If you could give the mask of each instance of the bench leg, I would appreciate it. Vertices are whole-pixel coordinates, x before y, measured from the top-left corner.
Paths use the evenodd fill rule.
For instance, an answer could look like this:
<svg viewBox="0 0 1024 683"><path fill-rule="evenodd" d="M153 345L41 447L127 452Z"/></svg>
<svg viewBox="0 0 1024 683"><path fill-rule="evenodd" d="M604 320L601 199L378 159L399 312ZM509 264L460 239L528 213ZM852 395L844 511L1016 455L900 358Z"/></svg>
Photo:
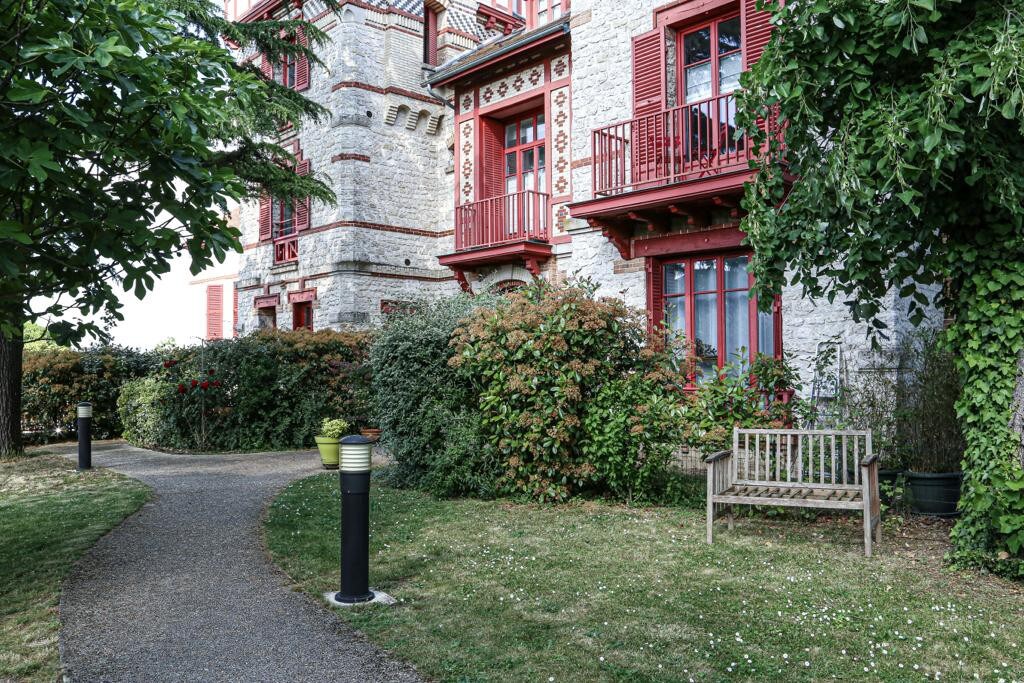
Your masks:
<svg viewBox="0 0 1024 683"><path fill-rule="evenodd" d="M730 504L727 509L727 527L730 531L734 529L734 525L733 506Z"/></svg>
<svg viewBox="0 0 1024 683"><path fill-rule="evenodd" d="M714 510L715 505L712 503L710 497L707 504L706 537L707 544L713 544L713 532Z"/></svg>
<svg viewBox="0 0 1024 683"><path fill-rule="evenodd" d="M866 506L863 512L864 520L864 548L866 557L872 557L872 522L871 518L870 507Z"/></svg>
<svg viewBox="0 0 1024 683"><path fill-rule="evenodd" d="M879 517L874 524L874 544L880 544L882 539L882 533L881 520Z"/></svg>

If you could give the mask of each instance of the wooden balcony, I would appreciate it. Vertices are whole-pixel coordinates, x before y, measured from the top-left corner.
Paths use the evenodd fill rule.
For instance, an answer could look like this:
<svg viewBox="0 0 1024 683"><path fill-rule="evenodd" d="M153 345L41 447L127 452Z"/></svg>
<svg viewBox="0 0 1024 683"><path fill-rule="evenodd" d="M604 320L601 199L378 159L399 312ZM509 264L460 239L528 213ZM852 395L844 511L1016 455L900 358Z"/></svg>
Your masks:
<svg viewBox="0 0 1024 683"><path fill-rule="evenodd" d="M612 195L666 185L699 180L739 170L747 170L755 151L751 142L736 130L736 99L730 94L681 106L607 126L593 131L593 192L595 197Z"/></svg>
<svg viewBox="0 0 1024 683"><path fill-rule="evenodd" d="M548 194L534 191L523 191L456 206L455 221L455 253L440 257L439 262L454 269L464 269L484 265L521 260L526 262L531 271L535 269L537 260L547 258L551 252L550 239L550 198Z"/></svg>

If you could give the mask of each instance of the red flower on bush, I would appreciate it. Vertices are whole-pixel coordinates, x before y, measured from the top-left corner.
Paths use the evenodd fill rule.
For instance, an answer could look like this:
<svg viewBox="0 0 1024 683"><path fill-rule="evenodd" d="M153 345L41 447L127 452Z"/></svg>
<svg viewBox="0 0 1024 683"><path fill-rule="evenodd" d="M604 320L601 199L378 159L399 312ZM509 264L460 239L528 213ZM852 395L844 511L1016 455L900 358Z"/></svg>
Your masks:
<svg viewBox="0 0 1024 683"><path fill-rule="evenodd" d="M177 387L177 390L179 394L184 394L186 391L186 386L183 384L179 383Z"/></svg>
<svg viewBox="0 0 1024 683"><path fill-rule="evenodd" d="M163 364L162 363L164 369L167 369L171 367L171 365L170 361L164 361Z"/></svg>
<svg viewBox="0 0 1024 683"><path fill-rule="evenodd" d="M214 369L212 368L211 367L208 371L209 376L213 376L215 373Z"/></svg>
<svg viewBox="0 0 1024 683"><path fill-rule="evenodd" d="M205 391L206 390L208 390L210 385L208 381L204 381L200 384L200 388Z"/></svg>
<svg viewBox="0 0 1024 683"><path fill-rule="evenodd" d="M196 388L198 385L199 384L198 380L193 379L192 381L191 379L191 386L192 388Z"/></svg>
<svg viewBox="0 0 1024 683"><path fill-rule="evenodd" d="M220 380L216 380L213 382L213 386L218 388L221 387L221 382Z"/></svg>

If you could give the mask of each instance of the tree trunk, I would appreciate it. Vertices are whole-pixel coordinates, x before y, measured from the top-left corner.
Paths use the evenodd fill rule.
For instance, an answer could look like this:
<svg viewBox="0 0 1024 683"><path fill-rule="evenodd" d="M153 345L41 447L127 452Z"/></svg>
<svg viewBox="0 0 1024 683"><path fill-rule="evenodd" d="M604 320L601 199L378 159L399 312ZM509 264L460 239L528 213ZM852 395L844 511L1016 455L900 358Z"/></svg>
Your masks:
<svg viewBox="0 0 1024 683"><path fill-rule="evenodd" d="M1011 415L1011 428L1017 433L1019 440L1017 451L1019 460L1022 468L1024 468L1024 352L1022 352L1018 359L1018 363L1016 385Z"/></svg>
<svg viewBox="0 0 1024 683"><path fill-rule="evenodd" d="M21 424L21 405L23 342L19 324L17 337L9 339L0 333L0 458L14 457L22 454L23 450Z"/></svg>

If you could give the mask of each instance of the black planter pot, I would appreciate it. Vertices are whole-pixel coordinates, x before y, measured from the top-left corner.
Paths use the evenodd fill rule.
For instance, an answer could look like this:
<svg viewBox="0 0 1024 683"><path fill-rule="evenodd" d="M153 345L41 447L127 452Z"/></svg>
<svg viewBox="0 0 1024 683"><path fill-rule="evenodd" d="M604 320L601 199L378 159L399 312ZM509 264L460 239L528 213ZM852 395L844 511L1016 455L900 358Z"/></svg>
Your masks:
<svg viewBox="0 0 1024 683"><path fill-rule="evenodd" d="M911 471L906 473L906 489L912 511L919 514L941 517L952 517L958 515L957 506L960 496L961 485L963 477L962 473L920 473Z"/></svg>
<svg viewBox="0 0 1024 683"><path fill-rule="evenodd" d="M905 477L906 471L899 469L880 469L878 474L879 480L880 496L883 503L890 506L893 497L892 493L899 482L900 478Z"/></svg>

